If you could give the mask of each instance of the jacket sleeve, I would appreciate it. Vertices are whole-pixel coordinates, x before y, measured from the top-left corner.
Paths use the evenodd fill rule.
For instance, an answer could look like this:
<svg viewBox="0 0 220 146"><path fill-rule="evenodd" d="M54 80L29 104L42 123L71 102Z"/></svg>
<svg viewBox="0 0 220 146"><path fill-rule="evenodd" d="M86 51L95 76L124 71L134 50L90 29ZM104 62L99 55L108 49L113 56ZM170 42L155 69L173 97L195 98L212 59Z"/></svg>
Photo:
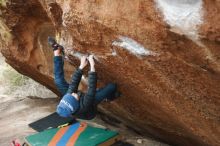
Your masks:
<svg viewBox="0 0 220 146"><path fill-rule="evenodd" d="M89 72L89 77L88 84L89 82L88 89L88 90L84 97L83 102L83 106L84 106L83 110L86 111L92 106L93 106L93 105L95 98L96 91L97 81L97 73L95 72Z"/></svg>
<svg viewBox="0 0 220 146"><path fill-rule="evenodd" d="M72 77L71 82L70 84L67 92L71 94L72 93L77 93L78 91L78 87L81 80L81 79L83 72L81 69L77 69L74 73Z"/></svg>

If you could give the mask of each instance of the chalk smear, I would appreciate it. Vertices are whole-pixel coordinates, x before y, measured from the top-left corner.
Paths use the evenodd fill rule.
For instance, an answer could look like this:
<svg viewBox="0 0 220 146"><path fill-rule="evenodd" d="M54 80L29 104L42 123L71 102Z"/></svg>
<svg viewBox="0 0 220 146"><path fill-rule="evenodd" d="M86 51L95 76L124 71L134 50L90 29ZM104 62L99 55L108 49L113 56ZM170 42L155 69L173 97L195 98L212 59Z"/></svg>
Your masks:
<svg viewBox="0 0 220 146"><path fill-rule="evenodd" d="M87 85L88 85L88 77L87 77L84 75L82 75L82 82Z"/></svg>
<svg viewBox="0 0 220 146"><path fill-rule="evenodd" d="M113 41L112 45L115 46L117 46L123 48L127 50L131 53L137 56L146 56L153 55L153 56L157 54L153 52L145 48L145 47L134 40L128 37L122 36L121 35L117 41Z"/></svg>
<svg viewBox="0 0 220 146"><path fill-rule="evenodd" d="M84 54L79 52L73 51L71 51L71 55L79 59L82 59L80 58L86 54Z"/></svg>
<svg viewBox="0 0 220 146"><path fill-rule="evenodd" d="M117 54L116 50L113 50L111 54L113 56L117 56Z"/></svg>
<svg viewBox="0 0 220 146"><path fill-rule="evenodd" d="M164 20L171 26L171 31L173 31L177 33L183 34L187 36L191 39L193 40L197 40L198 38L198 26L202 24L203 22L203 1L201 0L155 0L157 7L162 12L164 16Z"/></svg>

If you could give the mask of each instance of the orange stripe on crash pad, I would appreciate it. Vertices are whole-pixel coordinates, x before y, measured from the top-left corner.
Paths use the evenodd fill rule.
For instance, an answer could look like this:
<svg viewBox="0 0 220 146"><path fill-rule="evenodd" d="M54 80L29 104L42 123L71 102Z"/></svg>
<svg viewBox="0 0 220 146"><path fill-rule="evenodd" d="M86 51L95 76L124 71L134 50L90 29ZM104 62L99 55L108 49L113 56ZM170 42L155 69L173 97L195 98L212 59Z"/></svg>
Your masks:
<svg viewBox="0 0 220 146"><path fill-rule="evenodd" d="M49 146L56 146L56 145L65 133L69 128L69 126L65 127L64 127L59 130L52 139L48 145Z"/></svg>
<svg viewBox="0 0 220 146"><path fill-rule="evenodd" d="M75 143L82 132L86 129L87 125L86 123L80 123L80 126L77 130L71 137L67 143L66 146L74 146L75 144Z"/></svg>

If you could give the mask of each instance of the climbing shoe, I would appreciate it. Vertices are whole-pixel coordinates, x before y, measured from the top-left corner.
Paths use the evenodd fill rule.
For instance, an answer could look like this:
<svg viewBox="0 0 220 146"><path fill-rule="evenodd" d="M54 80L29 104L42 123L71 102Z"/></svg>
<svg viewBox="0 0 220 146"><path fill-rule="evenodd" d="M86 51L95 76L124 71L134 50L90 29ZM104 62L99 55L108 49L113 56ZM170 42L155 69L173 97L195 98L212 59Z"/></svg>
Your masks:
<svg viewBox="0 0 220 146"><path fill-rule="evenodd" d="M53 52L54 51L58 49L61 49L62 54L64 54L64 49L62 45L61 47L61 45L57 43L55 39L49 36L48 39L48 44L53 48Z"/></svg>
<svg viewBox="0 0 220 146"><path fill-rule="evenodd" d="M114 96L110 98L107 98L103 101L107 102L110 102L121 96L121 92L120 91L116 91L114 94Z"/></svg>

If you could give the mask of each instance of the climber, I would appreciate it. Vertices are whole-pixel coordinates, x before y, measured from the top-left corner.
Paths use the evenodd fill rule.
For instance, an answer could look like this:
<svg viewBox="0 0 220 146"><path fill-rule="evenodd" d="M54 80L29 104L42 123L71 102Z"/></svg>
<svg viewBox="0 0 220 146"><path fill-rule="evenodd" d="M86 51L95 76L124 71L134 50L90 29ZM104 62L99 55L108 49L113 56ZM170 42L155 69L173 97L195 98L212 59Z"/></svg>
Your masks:
<svg viewBox="0 0 220 146"><path fill-rule="evenodd" d="M108 84L108 85L103 88L96 90L97 80L97 74L95 70L95 64L94 57L93 55L85 56L81 57L81 61L80 65L73 75L72 76L71 82L69 85L66 81L64 77L64 69L63 71L64 62L63 58L64 54L64 48L55 41L56 40L48 36L48 41L49 45L53 48L54 56L54 69L55 83L58 89L62 95L63 96L60 102L57 107L57 112L60 116L65 117L71 117L83 119L88 120L93 119L96 115L96 108L99 103L104 100L107 101L111 101L115 99L116 97L120 96L120 94L117 90L117 85L113 83ZM84 93L80 91L78 91L78 87L83 73L83 69L88 65L86 64L90 64L90 70L88 74L88 89L87 93Z"/></svg>

